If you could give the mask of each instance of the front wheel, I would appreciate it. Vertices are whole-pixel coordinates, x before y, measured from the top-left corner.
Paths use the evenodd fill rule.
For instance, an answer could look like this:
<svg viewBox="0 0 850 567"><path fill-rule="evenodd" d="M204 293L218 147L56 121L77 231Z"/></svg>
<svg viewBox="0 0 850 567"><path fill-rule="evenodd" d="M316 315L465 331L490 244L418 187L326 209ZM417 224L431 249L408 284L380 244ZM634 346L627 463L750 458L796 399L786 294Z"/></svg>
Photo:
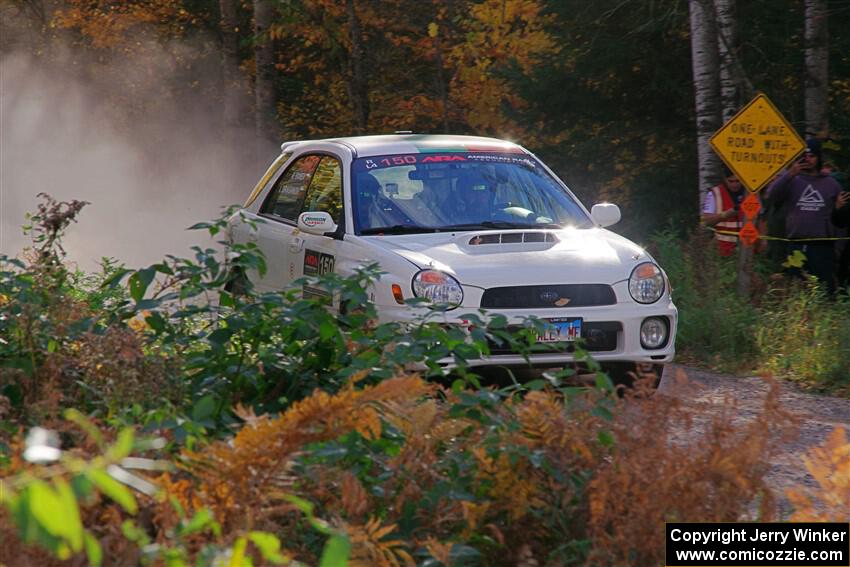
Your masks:
<svg viewBox="0 0 850 567"><path fill-rule="evenodd" d="M606 372L614 384L619 395L624 395L628 392L639 395L650 395L656 391L660 385L664 364L637 362L611 362L602 364L602 370Z"/></svg>

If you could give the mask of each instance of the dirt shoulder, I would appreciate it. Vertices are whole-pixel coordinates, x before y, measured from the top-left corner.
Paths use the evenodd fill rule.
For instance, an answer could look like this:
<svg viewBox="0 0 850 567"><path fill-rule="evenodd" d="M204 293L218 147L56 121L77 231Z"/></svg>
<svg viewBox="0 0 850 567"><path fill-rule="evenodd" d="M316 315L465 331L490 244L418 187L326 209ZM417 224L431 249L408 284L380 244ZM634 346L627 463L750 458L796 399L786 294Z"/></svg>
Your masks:
<svg viewBox="0 0 850 567"><path fill-rule="evenodd" d="M790 507L784 500L784 489L796 485L816 486L813 478L806 470L801 457L810 449L823 443L828 434L840 426L850 429L850 399L836 397L804 391L791 382L779 381L781 405L799 420L799 434L791 440L784 442L780 453L771 466L768 478L775 489L776 495L782 498L781 509L784 514L790 512ZM738 418L742 420L752 419L762 408L770 386L764 378L756 376L742 377L673 364L666 366L659 391L683 400L685 404L709 415L722 410L728 400L734 400ZM684 375L690 385L684 388L676 383Z"/></svg>

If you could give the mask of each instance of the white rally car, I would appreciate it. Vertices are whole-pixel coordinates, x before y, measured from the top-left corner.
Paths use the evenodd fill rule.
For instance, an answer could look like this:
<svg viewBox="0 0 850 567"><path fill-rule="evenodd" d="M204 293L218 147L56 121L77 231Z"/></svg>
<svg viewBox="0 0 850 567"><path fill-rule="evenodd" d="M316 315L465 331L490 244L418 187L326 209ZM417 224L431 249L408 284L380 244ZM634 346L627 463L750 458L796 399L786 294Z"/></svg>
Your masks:
<svg viewBox="0 0 850 567"><path fill-rule="evenodd" d="M558 367L573 361L573 342L580 336L587 350L619 381L626 381L627 372L656 370L673 359L677 317L666 276L645 249L603 228L620 220L619 208L611 204L596 204L589 213L563 183L530 152L511 142L477 137L400 134L283 143L282 152L257 185L242 210L232 217L230 231L235 241L254 241L266 255L266 275L247 274L260 290L282 290L300 278L328 273L352 274L356 268L377 262L384 273L369 293L382 320L412 320L420 309L406 304L407 298L420 297L452 307L441 315L443 322L464 324L464 314L483 310L504 315L518 324L531 315L552 323L537 339L556 345L531 357L533 367ZM493 344L490 357L470 362L475 365L528 366L523 356Z"/></svg>

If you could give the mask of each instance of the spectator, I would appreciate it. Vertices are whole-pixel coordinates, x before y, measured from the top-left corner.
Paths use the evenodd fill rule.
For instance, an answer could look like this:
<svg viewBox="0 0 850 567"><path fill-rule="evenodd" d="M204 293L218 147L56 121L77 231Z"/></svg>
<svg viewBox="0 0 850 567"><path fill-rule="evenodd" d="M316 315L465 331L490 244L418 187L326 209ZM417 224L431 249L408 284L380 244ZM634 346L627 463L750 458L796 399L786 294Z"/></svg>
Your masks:
<svg viewBox="0 0 850 567"><path fill-rule="evenodd" d="M760 232L772 238L761 241L764 245L765 256L774 271L780 271L788 256L785 238L785 219L782 207L766 199L767 188L759 193L762 208L759 214ZM769 185L779 178L781 174L776 174L771 180Z"/></svg>
<svg viewBox="0 0 850 567"><path fill-rule="evenodd" d="M818 278L831 296L835 292L834 243L836 228L832 221L841 188L835 179L822 173L821 148L819 139L808 139L806 150L800 159L789 167L767 190L767 200L783 212L785 221L785 233L789 241L787 250L790 255L799 249L805 256L803 270ZM791 273L800 273L795 268Z"/></svg>
<svg viewBox="0 0 850 567"><path fill-rule="evenodd" d="M842 189L840 194L836 203L836 208L833 214L833 222L839 229L839 235L843 236L845 240L839 241L836 246L837 258L837 277L839 289L846 289L850 284L850 243L846 239L850 225L850 176L846 173L836 171L830 175L837 180Z"/></svg>
<svg viewBox="0 0 850 567"><path fill-rule="evenodd" d="M736 176L728 171L724 181L713 187L706 194L702 208L701 221L706 226L714 228L719 252L721 256L729 256L734 254L738 238L737 234L741 229L744 219L739 210L741 201L746 197L742 185Z"/></svg>

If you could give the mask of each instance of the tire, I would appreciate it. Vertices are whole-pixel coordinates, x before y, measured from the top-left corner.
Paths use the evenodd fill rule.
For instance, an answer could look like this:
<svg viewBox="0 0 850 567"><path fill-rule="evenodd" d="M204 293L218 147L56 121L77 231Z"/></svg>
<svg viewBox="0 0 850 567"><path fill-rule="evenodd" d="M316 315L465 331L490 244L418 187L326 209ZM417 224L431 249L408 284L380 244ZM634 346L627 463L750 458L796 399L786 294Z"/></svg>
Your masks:
<svg viewBox="0 0 850 567"><path fill-rule="evenodd" d="M623 396L629 393L635 394L650 395L659 388L664 364L620 362L602 363L602 368L611 379L619 395Z"/></svg>

